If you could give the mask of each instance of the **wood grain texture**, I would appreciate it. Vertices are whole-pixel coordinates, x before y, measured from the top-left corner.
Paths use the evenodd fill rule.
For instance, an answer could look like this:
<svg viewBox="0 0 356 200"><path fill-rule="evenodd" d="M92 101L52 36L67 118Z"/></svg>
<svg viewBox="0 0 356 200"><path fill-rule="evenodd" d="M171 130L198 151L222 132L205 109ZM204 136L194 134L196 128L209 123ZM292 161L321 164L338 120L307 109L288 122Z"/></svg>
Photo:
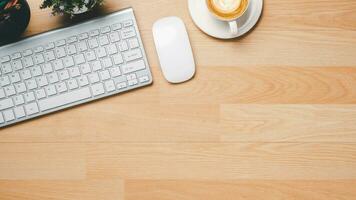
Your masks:
<svg viewBox="0 0 356 200"><path fill-rule="evenodd" d="M265 0L263 16L254 31L240 39L223 41L212 38L204 34L190 20L186 0L106 0L104 5L96 14L104 14L130 6L134 8L154 78L153 86L85 105L0 130L0 200L48 200L89 200L93 199L114 200L156 200L235 199L331 199L354 200L356 194L356 2L352 0ZM180 16L186 24L196 59L197 73L195 79L182 85L171 85L165 81L160 70L151 31L152 24L159 18L173 15ZM27 36L72 24L72 20L64 16L50 16L50 10L39 10L40 0L29 0L32 11L31 22L26 32Z"/></svg>
<svg viewBox="0 0 356 200"><path fill-rule="evenodd" d="M82 145L78 144L74 145L68 144L37 144L5 143L1 143L0 148L0 180L29 180L33 179L40 180L78 180L85 179L86 175L86 167L85 152Z"/></svg>
<svg viewBox="0 0 356 200"><path fill-rule="evenodd" d="M178 199L191 200L199 199L212 200L229 200L234 199L238 200L253 199L261 199L259 198L279 200L292 199L318 200L331 199L350 199L350 196L356 196L356 190L354 189L355 181L269 181L205 181L183 180L131 180L126 182L126 199L130 200L134 200L138 199L143 200L149 200L153 199L158 200L174 200Z"/></svg>
<svg viewBox="0 0 356 200"><path fill-rule="evenodd" d="M21 180L11 181L0 181L0 192L1 196L0 199L13 200L23 199L30 200L46 199L57 200L96 200L100 199L111 200L124 200L124 182L119 179L110 179L108 180L82 180L75 181L64 180L66 181L57 180L45 181L47 180L32 181L28 180L28 181Z"/></svg>
<svg viewBox="0 0 356 200"><path fill-rule="evenodd" d="M326 180L331 179L335 180L356 179L356 147L354 144L310 143L198 143L190 144L182 143L178 144L170 143L148 144L144 143L134 144L110 144L106 143L93 146L89 145L87 159L87 176L90 178L106 179L112 177L130 179L189 179L224 180L232 180L239 179L256 180L260 179L267 180Z"/></svg>
<svg viewBox="0 0 356 200"><path fill-rule="evenodd" d="M105 143L116 142L122 143L129 142L171 142L270 142L352 142L356 140L356 129L355 125L356 119L355 105L335 105L265 104L178 104L131 104L122 104L115 101L103 100L77 108L12 127L3 131L0 142L19 142L23 143L46 142L101 142ZM86 125L88 120L95 121L100 127ZM32 124L33 128L31 132L26 131L27 124ZM52 128L60 123L60 128L54 129ZM97 115L106 116L105 118L97 118ZM141 121L145 123L136 123Z"/></svg>

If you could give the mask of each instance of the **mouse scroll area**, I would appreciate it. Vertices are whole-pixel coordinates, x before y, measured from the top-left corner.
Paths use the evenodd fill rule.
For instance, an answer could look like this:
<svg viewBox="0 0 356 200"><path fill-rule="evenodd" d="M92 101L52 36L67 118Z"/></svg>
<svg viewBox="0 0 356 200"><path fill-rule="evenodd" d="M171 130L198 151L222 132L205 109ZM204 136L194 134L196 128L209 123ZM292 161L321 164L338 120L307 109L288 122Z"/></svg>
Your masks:
<svg viewBox="0 0 356 200"><path fill-rule="evenodd" d="M160 39L160 45L163 46L168 46L172 44L175 40L177 37L177 32L175 28L170 26L166 26L159 29L161 30L155 33Z"/></svg>

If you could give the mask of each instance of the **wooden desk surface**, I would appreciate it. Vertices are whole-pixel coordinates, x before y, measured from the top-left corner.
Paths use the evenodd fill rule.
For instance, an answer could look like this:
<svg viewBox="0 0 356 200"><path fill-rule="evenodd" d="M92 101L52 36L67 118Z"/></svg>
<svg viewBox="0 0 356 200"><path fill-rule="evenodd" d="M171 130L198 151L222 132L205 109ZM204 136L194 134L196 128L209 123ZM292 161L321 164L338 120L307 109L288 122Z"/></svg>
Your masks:
<svg viewBox="0 0 356 200"><path fill-rule="evenodd" d="M205 35L195 27L190 18L185 0L106 0L105 13L129 6L134 6L154 77L154 84L150 87L92 103L5 129L0 130L0 200L7 200L99 200L189 200L202 199L206 200L269 199L355 199L356 191L356 0L267 0L262 20L254 31L242 39L227 41L216 40ZM162 78L151 34L151 26L159 17L174 15L183 18L188 28L197 63L197 74L194 80L182 85L170 85ZM38 9L41 0L31 0L32 18L27 34L29 35L45 31L68 23L63 17L51 17L48 10Z"/></svg>

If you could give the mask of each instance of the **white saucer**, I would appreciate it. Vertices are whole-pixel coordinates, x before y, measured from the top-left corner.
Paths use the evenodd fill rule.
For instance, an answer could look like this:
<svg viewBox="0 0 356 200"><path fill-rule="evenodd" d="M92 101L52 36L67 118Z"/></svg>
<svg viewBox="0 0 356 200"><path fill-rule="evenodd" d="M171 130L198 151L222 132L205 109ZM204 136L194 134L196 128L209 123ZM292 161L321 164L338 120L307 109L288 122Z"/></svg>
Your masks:
<svg viewBox="0 0 356 200"><path fill-rule="evenodd" d="M249 8L243 16L237 21L239 28L238 34L234 35L230 32L230 28L228 23L223 21L218 20L211 14L206 5L206 0L188 0L190 14L194 22L202 31L211 36L216 38L225 39L230 39L239 37L245 34L251 30L257 23L262 13L263 7L263 0L250 0L250 4Z"/></svg>

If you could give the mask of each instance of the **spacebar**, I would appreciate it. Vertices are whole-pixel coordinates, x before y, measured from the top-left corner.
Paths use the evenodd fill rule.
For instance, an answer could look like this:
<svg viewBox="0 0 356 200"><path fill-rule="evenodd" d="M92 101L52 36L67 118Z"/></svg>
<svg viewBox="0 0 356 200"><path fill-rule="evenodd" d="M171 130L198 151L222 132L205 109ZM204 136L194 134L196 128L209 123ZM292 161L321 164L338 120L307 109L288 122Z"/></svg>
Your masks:
<svg viewBox="0 0 356 200"><path fill-rule="evenodd" d="M68 104L75 103L75 102L90 98L91 96L90 89L88 88L81 88L81 89L67 93L52 97L48 98L49 99L40 100L38 103L41 111L45 111L59 107L64 106Z"/></svg>

